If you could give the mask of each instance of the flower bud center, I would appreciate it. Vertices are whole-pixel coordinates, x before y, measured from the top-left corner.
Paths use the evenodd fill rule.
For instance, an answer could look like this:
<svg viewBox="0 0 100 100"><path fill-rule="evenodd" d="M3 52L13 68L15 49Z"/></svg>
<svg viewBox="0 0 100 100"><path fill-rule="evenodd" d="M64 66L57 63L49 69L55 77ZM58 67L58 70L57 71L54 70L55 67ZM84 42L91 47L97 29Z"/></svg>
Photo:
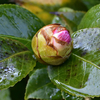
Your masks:
<svg viewBox="0 0 100 100"><path fill-rule="evenodd" d="M69 32L66 30L62 30L58 32L56 31L58 30L54 30L53 35L55 37L60 40L65 42L70 43L71 39Z"/></svg>

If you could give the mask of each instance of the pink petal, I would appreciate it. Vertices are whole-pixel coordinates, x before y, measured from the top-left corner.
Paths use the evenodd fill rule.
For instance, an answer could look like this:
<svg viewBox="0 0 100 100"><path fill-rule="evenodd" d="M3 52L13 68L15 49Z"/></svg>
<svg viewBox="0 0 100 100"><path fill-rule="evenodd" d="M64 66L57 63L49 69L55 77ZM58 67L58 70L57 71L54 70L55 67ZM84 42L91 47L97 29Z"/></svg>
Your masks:
<svg viewBox="0 0 100 100"><path fill-rule="evenodd" d="M53 36L62 41L69 43L71 40L71 38L69 32L66 30L62 30L58 32L57 31L56 29L54 32L54 35Z"/></svg>

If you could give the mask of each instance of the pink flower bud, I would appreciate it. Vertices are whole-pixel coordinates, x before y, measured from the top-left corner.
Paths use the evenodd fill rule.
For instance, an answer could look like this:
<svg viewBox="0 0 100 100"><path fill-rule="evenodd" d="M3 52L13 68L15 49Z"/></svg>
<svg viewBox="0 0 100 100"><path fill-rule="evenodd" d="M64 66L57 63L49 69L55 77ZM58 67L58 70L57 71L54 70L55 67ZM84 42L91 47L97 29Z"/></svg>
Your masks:
<svg viewBox="0 0 100 100"><path fill-rule="evenodd" d="M40 29L33 38L32 41L32 48L36 56L39 60L39 61L44 62L48 64L54 65L58 65L62 63L70 56L72 48L72 42L70 34L68 30L64 27L63 27L59 24L50 24L52 25L48 25Z"/></svg>
<svg viewBox="0 0 100 100"><path fill-rule="evenodd" d="M70 35L68 30L62 30L58 32L56 31L58 30L54 30L53 35L55 37L60 40L65 42L70 43L71 39Z"/></svg>

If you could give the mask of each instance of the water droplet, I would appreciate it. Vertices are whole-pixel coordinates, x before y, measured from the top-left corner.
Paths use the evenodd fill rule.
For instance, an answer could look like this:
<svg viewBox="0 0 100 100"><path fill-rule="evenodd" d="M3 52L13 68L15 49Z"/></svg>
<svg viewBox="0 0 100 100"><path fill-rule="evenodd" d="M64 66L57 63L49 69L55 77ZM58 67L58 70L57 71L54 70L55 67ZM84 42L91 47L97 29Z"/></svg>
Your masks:
<svg viewBox="0 0 100 100"><path fill-rule="evenodd" d="M58 84L59 84L61 83L57 80L54 81Z"/></svg>
<svg viewBox="0 0 100 100"><path fill-rule="evenodd" d="M100 37L99 39L100 35L99 37L100 29L98 28L90 28L88 29L84 29L78 32L74 39L73 40L74 48L77 49L78 48L89 51L94 50L94 51L98 49L99 47L100 49L100 41L99 43L100 39ZM99 20L100 22L100 19Z"/></svg>
<svg viewBox="0 0 100 100"><path fill-rule="evenodd" d="M5 84L7 80L5 79L3 79L3 83Z"/></svg>
<svg viewBox="0 0 100 100"><path fill-rule="evenodd" d="M98 12L97 11L96 16L100 16L100 12Z"/></svg>
<svg viewBox="0 0 100 100"><path fill-rule="evenodd" d="M4 69L4 72L7 72L8 70L9 69Z"/></svg>
<svg viewBox="0 0 100 100"><path fill-rule="evenodd" d="M35 55L32 55L32 56L36 61L36 59Z"/></svg>
<svg viewBox="0 0 100 100"><path fill-rule="evenodd" d="M21 72L19 72L18 75L19 77L21 74Z"/></svg>
<svg viewBox="0 0 100 100"><path fill-rule="evenodd" d="M0 82L4 81L3 80L3 78L0 78Z"/></svg>
<svg viewBox="0 0 100 100"><path fill-rule="evenodd" d="M12 79L14 76L15 75L11 75Z"/></svg>
<svg viewBox="0 0 100 100"><path fill-rule="evenodd" d="M100 19L99 17L96 21L96 23L100 23Z"/></svg>

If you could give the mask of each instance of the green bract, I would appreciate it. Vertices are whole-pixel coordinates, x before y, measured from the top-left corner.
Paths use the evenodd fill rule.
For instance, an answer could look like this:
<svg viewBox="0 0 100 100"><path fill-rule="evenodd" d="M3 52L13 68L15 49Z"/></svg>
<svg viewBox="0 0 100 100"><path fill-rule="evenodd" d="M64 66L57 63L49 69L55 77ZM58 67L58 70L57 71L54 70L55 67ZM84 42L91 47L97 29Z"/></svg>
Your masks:
<svg viewBox="0 0 100 100"><path fill-rule="evenodd" d="M49 64L54 65L58 65L62 63L70 56L72 48L72 42L71 37L68 30L64 27L63 27L59 24L50 24L52 25L48 25L40 29L35 35L32 40L32 48L36 56L36 57L40 62Z"/></svg>

